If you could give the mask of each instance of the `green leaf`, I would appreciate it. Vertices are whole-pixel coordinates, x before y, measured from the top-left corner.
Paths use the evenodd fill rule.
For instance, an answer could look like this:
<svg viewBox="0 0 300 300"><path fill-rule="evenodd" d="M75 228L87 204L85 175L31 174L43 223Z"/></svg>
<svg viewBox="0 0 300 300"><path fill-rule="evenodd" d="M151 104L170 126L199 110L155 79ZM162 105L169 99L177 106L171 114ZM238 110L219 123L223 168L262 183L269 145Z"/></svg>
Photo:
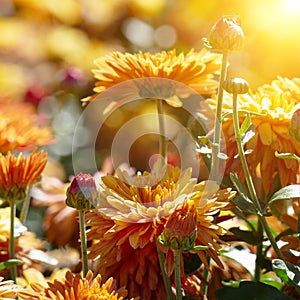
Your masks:
<svg viewBox="0 0 300 300"><path fill-rule="evenodd" d="M21 265L23 262L19 260L15 259L10 259L10 260L3 262L0 263L0 270L2 270L6 268L9 268L13 266Z"/></svg>
<svg viewBox="0 0 300 300"><path fill-rule="evenodd" d="M202 154L210 154L212 153L212 149L206 145L201 145L203 146L199 146L196 150L198 152Z"/></svg>
<svg viewBox="0 0 300 300"><path fill-rule="evenodd" d="M278 153L276 150L275 155L277 158L288 159L286 158L295 159L299 162L300 162L300 157L297 156L297 155L290 153Z"/></svg>
<svg viewBox="0 0 300 300"><path fill-rule="evenodd" d="M230 287L225 287L220 289L215 292L218 300L232 300L236 299L251 300L291 300L293 299L285 295L272 286L259 282L246 281L242 281L238 288Z"/></svg>
<svg viewBox="0 0 300 300"><path fill-rule="evenodd" d="M270 285L278 289L280 291L284 284L283 283L277 276L275 277L274 277L275 275L272 276L273 272L266 272L268 273L261 274L260 282Z"/></svg>
<svg viewBox="0 0 300 300"><path fill-rule="evenodd" d="M241 181L236 173L231 172L230 174L230 178L232 182L239 194L244 200L250 204L252 204L252 202L249 196L248 197L248 192L246 187L242 181Z"/></svg>
<svg viewBox="0 0 300 300"><path fill-rule="evenodd" d="M246 117L241 126L239 132L240 130L240 134L243 135L248 129L251 124L251 120L250 115L251 114L247 113Z"/></svg>
<svg viewBox="0 0 300 300"><path fill-rule="evenodd" d="M219 152L217 156L218 156L219 159L226 160L228 159L228 156L224 153Z"/></svg>
<svg viewBox="0 0 300 300"><path fill-rule="evenodd" d="M249 141L255 136L255 129L253 123L249 128L249 130L243 134L242 139L242 145L244 145Z"/></svg>
<svg viewBox="0 0 300 300"><path fill-rule="evenodd" d="M236 227L233 227L232 229L231 227L229 231L233 233L237 236L243 241L247 242L247 243L255 246L256 245L260 244L260 240L256 234L255 233L255 232L250 231L246 230L242 230Z"/></svg>
<svg viewBox="0 0 300 300"><path fill-rule="evenodd" d="M300 269L299 267L288 262L286 262L280 259L273 259L272 262L272 266L274 271L281 280L288 285L296 287L299 293L300 291Z"/></svg>
<svg viewBox="0 0 300 300"><path fill-rule="evenodd" d="M231 280L229 281L222 281L222 284L225 286L233 287L235 288L239 287L240 283L240 281Z"/></svg>
<svg viewBox="0 0 300 300"><path fill-rule="evenodd" d="M300 197L300 184L296 184L294 185L290 185L283 188L282 188L275 193L274 193L272 197L270 198L269 203L270 204L278 200L287 200Z"/></svg>
<svg viewBox="0 0 300 300"><path fill-rule="evenodd" d="M212 247L209 246L197 245L193 247L193 250L196 251L201 251L206 250Z"/></svg>
<svg viewBox="0 0 300 300"><path fill-rule="evenodd" d="M238 113L238 115L248 114L258 116L265 116L265 114L262 114L258 113L245 110L239 110ZM225 118L232 115L233 114L232 111L230 111L225 113L224 113L221 118L221 122L224 121Z"/></svg>

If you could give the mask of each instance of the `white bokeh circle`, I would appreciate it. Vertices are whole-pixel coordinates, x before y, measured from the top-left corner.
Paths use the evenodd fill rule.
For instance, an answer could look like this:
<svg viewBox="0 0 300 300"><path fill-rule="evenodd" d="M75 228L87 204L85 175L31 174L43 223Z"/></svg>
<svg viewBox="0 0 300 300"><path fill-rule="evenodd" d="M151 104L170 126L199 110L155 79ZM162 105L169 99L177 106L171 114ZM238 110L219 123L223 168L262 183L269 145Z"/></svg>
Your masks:
<svg viewBox="0 0 300 300"><path fill-rule="evenodd" d="M96 173L98 169L96 161L96 141L102 138L98 136L99 131L109 116L114 112L122 108L122 106L130 102L137 101L143 101L143 99L159 99L167 101L175 97L182 103L181 107L207 132L205 120L197 114L200 102L205 100L201 95L191 88L179 82L164 78L154 78L141 78L129 80L116 85L98 94L93 101L89 103L82 113L79 119L74 132L72 159L74 173L77 174L81 172L83 153L85 162L90 167L91 173ZM146 134L160 134L158 124L144 132L143 128L137 125L142 121L151 122L158 119L158 114L150 113L145 113L131 119L122 125L114 137L111 149L111 158L115 169L122 163L129 163L129 154L130 148L136 139ZM187 168L192 167L193 171L193 176L197 178L200 171L200 163L195 148L194 138L189 130L174 118L165 114L163 116L166 125L165 138L171 141L176 147L180 155L181 163L181 167L183 171ZM82 130L83 126L89 132L90 140L82 147ZM187 143L183 147L174 136L174 131L180 131L181 135ZM97 119L90 122L90 116L95 114L97 112ZM219 174L220 179L224 174L224 168L222 168ZM81 152L75 151L79 143L81 146ZM128 132L135 132L129 138ZM213 115L213 111L209 114Z"/></svg>

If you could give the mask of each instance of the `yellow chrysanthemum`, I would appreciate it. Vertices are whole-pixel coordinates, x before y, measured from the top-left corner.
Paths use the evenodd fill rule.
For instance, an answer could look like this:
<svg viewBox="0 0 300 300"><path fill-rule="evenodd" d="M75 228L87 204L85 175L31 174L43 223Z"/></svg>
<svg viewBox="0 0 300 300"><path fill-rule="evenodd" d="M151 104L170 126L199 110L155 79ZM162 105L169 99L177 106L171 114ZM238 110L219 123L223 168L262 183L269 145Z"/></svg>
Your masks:
<svg viewBox="0 0 300 300"><path fill-rule="evenodd" d="M217 83L214 79L214 75L219 71L221 63L221 55L211 53L204 49L198 53L192 50L186 54L181 53L177 55L175 50L153 54L140 52L136 54L114 52L96 60L95 63L98 68L93 70L94 75L97 81L94 90L96 94L83 100L84 101L93 101L98 94L114 86L123 82L135 79L144 79L148 78L157 79L161 78L179 82L193 89L200 94L212 94L217 87ZM156 80L143 82L142 86L138 86L137 93L141 96L154 95L153 90L159 91L160 95L164 95L167 103L173 106L180 106L180 100L175 97L178 91L175 90L171 83L166 86L161 85ZM149 89L153 91L149 94Z"/></svg>
<svg viewBox="0 0 300 300"><path fill-rule="evenodd" d="M255 94L251 93L239 96L238 101L238 109L255 113L260 115L252 115L251 120L255 127L255 136L246 145L245 149L251 149L254 151L246 156L252 173L256 176L261 177L264 190L266 193L271 190L274 178L278 175L282 186L289 184L296 183L296 178L299 171L299 164L296 160L290 159L282 159L275 156L276 151L280 153L293 153L300 156L300 142L297 142L289 133L290 121L294 112L300 107L300 79L296 78L291 80L279 77L277 80L273 81L271 85L265 85L259 88ZM223 123L223 131L226 141L226 152L229 157L227 164L228 171L236 170L241 170L239 159L233 158L237 154L237 150L234 133L232 116L228 116ZM232 99L230 95L225 95L224 100L224 112L232 111ZM208 104L213 110L216 106L216 99L208 99L204 105ZM240 122L244 121L245 115L240 117ZM202 113L206 113L203 109Z"/></svg>
<svg viewBox="0 0 300 300"><path fill-rule="evenodd" d="M191 169L182 173L179 168L168 165L163 172L156 168L150 173L139 173L132 178L124 171L117 170L117 177L103 176L103 188L98 211L94 211L87 214L88 225L90 228L87 234L88 239L93 241L89 249L89 257L94 260L95 271L103 275L104 279L113 276L118 282L120 286L124 286L128 289L130 297L140 296L144 300L164 299L166 295L160 272L156 246L157 237L161 234L170 215L190 196L190 200L197 208L197 237L196 244L213 246L206 252L219 263L216 251L220 239L217 235L225 233L223 229L213 223L213 214L226 205L228 201L234 194L227 190L218 192L218 188L215 184L208 187L205 183L197 184L195 179L191 179ZM205 261L204 252L199 257Z"/></svg>
<svg viewBox="0 0 300 300"><path fill-rule="evenodd" d="M101 275L97 275L94 279L93 274L90 270L84 279L79 273L75 275L68 271L63 280L54 280L53 284L49 280L46 287L38 283L31 283L32 290L23 290L18 293L18 298L21 300L62 300L66 299L73 300L92 300L96 299L115 300L123 300L127 296L127 291L124 289L115 290L116 283L114 279L110 278L104 283L102 283Z"/></svg>
<svg viewBox="0 0 300 300"><path fill-rule="evenodd" d="M40 121L38 115L33 110L31 106L27 103L19 102L6 99L0 99L0 153L6 153L9 151L20 150L30 150L38 146L42 146L50 143L54 141L54 138L49 128L40 126L39 123Z"/></svg>

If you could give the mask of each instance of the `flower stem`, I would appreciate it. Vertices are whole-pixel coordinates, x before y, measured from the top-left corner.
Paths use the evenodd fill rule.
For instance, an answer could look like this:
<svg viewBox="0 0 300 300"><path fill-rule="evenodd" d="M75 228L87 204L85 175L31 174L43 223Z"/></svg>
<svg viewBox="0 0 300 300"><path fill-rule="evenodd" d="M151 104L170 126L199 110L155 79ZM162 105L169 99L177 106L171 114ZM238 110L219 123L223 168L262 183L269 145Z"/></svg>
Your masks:
<svg viewBox="0 0 300 300"><path fill-rule="evenodd" d="M180 254L181 254L180 250L174 250L174 254L175 272L175 278L176 296L176 300L182 300L181 282L180 265Z"/></svg>
<svg viewBox="0 0 300 300"><path fill-rule="evenodd" d="M87 247L86 237L85 218L85 211L83 210L79 210L79 219L80 231L81 247L82 265L83 278L84 276L85 278L88 272L88 266Z"/></svg>
<svg viewBox="0 0 300 300"><path fill-rule="evenodd" d="M10 201L10 228L9 247L9 257L10 259L14 259L15 257L15 247L14 228L14 223L16 211L16 206L15 201ZM11 277L11 278L16 284L17 270L15 264L10 267Z"/></svg>
<svg viewBox="0 0 300 300"><path fill-rule="evenodd" d="M22 208L20 214L20 220L22 224L25 224L29 209L30 205L30 198L31 200L30 191L31 187L29 187L26 196L25 200L23 202Z"/></svg>
<svg viewBox="0 0 300 300"><path fill-rule="evenodd" d="M266 220L263 214L263 212L257 196L255 188L249 170L244 151L241 138L239 122L238 116L237 99L238 94L234 93L233 96L233 116L235 136L237 144L239 156L241 161L246 181L249 191L252 200L257 212L258 219L266 233L269 240L278 258L283 259L283 257L278 247Z"/></svg>
<svg viewBox="0 0 300 300"><path fill-rule="evenodd" d="M257 236L259 240L259 243L256 248L256 256L255 265L254 280L258 282L260 280L261 268L261 264L263 257L263 243L262 245L263 239L263 229L262 224L258 219L257 228Z"/></svg>
<svg viewBox="0 0 300 300"><path fill-rule="evenodd" d="M207 296L208 290L208 283L209 269L205 267L203 271L203 275L202 275L203 277L202 292L204 296ZM210 263L210 259L209 255L206 254L206 259L209 266Z"/></svg>
<svg viewBox="0 0 300 300"><path fill-rule="evenodd" d="M159 159L162 167L165 163L166 157L166 146L165 129L165 125L163 107L163 100L161 99L157 99L157 108L159 127L160 138L159 141L159 153L161 157Z"/></svg>
<svg viewBox="0 0 300 300"><path fill-rule="evenodd" d="M223 85L226 75L228 55L228 51L224 51L226 52L223 52L222 61L221 72L219 81L218 92L218 97L214 127L214 133L212 147L212 152L211 167L210 174L211 180L216 181L220 180L219 179L219 157L218 157L220 150L221 125L223 100Z"/></svg>
<svg viewBox="0 0 300 300"><path fill-rule="evenodd" d="M159 248L158 245L158 241L157 244L157 250L159 262L160 267L164 283L168 298L166 299L170 300L174 300L174 298L172 292L171 286L170 279L167 275L164 268L164 263L165 259L164 254Z"/></svg>

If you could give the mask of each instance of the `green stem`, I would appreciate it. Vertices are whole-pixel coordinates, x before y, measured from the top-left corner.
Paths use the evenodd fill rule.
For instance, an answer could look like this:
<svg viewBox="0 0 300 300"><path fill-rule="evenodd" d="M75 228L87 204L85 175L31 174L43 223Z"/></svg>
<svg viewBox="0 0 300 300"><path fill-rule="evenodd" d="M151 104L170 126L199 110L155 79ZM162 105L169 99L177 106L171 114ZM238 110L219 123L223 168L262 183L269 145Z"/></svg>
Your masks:
<svg viewBox="0 0 300 300"><path fill-rule="evenodd" d="M88 272L88 266L87 247L86 237L85 218L85 214L84 210L79 210L79 219L80 231L81 247L82 267L83 277L87 277L86 276Z"/></svg>
<svg viewBox="0 0 300 300"><path fill-rule="evenodd" d="M208 290L208 281L209 269L205 267L203 271L203 277L202 292L204 296L207 296ZM210 259L209 255L206 254L206 259L209 266L210 263Z"/></svg>
<svg viewBox="0 0 300 300"><path fill-rule="evenodd" d="M278 258L283 259L283 257L278 247L265 218L255 190L255 189L249 170L244 151L241 138L239 123L238 115L237 100L237 96L236 92L233 96L233 116L235 136L237 144L239 156L241 161L246 181L249 191L251 198L256 209L258 218L262 226L265 231L270 242Z"/></svg>
<svg viewBox="0 0 300 300"><path fill-rule="evenodd" d="M20 214L20 220L22 224L25 224L29 209L30 205L30 198L31 200L30 191L31 187L30 186L27 192L25 200L23 201L22 208Z"/></svg>
<svg viewBox="0 0 300 300"><path fill-rule="evenodd" d="M174 300L174 299L171 287L170 279L167 275L164 268L165 257L163 252L159 249L158 245L158 241L157 243L157 250L159 262L160 267L164 283L165 288L167 293L168 299L169 300Z"/></svg>
<svg viewBox="0 0 300 300"><path fill-rule="evenodd" d="M157 108L159 127L160 138L159 141L159 154L161 155L160 159L161 165L162 167L165 163L166 157L166 148L165 129L165 125L163 107L163 100L161 99L157 99Z"/></svg>
<svg viewBox="0 0 300 300"><path fill-rule="evenodd" d="M220 76L218 90L218 98L216 112L214 127L214 132L212 148L212 152L211 167L210 174L211 180L216 181L220 180L219 179L219 157L218 157L220 150L221 125L222 121L222 117L223 95L223 85L226 75L228 55L228 54L227 50L223 53L222 60L221 72Z"/></svg>
<svg viewBox="0 0 300 300"><path fill-rule="evenodd" d="M176 300L182 300L181 282L180 265L180 257L181 251L179 250L174 250L174 254L175 270L175 278L176 296Z"/></svg>
<svg viewBox="0 0 300 300"><path fill-rule="evenodd" d="M258 282L259 280L260 282L261 268L261 264L263 257L263 228L261 223L258 219L257 230L257 235L259 239L259 243L256 248L256 254L255 267L254 280Z"/></svg>
<svg viewBox="0 0 300 300"><path fill-rule="evenodd" d="M14 227L14 223L16 212L16 206L14 201L10 201L10 228L9 247L9 257L10 259L14 259L15 257L15 246ZM11 277L11 278L16 284L17 270L15 264L10 267Z"/></svg>

